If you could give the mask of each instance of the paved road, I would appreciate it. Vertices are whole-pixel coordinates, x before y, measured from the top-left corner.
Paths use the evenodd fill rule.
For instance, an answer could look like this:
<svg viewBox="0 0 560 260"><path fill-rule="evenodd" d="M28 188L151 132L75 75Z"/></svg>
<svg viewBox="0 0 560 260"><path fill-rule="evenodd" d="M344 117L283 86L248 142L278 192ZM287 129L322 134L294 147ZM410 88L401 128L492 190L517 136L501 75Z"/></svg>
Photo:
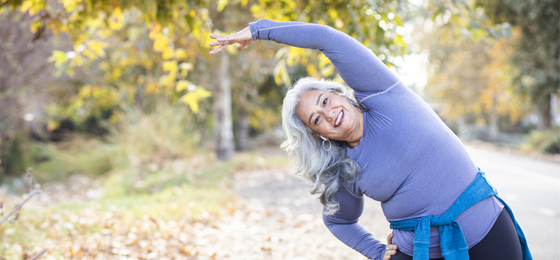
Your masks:
<svg viewBox="0 0 560 260"><path fill-rule="evenodd" d="M560 260L560 164L541 161L532 158L489 151L468 146L468 150L475 163L486 172L487 178L498 190L499 194L511 207L528 240L531 252L535 260Z"/></svg>

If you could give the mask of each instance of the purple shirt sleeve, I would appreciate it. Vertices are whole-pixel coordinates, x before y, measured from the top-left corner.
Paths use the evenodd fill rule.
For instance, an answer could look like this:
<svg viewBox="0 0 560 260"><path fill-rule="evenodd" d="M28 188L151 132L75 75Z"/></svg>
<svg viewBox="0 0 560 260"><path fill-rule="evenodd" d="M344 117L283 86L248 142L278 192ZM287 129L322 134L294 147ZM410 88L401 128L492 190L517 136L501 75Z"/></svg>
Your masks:
<svg viewBox="0 0 560 260"><path fill-rule="evenodd" d="M357 91L382 91L399 81L397 76L389 70L385 64L378 59L376 55L362 44L346 34L330 27L325 25L314 24L298 22L278 22L262 19L249 25L254 40L269 40L295 47L317 49L321 51L328 57L348 86Z"/></svg>
<svg viewBox="0 0 560 260"><path fill-rule="evenodd" d="M363 211L364 201L364 197L357 197L353 195L342 185L334 196L340 203L340 210L333 215L323 215L323 220L325 224L334 236L347 245L370 259L383 259L385 249L386 245L382 243L357 222Z"/></svg>

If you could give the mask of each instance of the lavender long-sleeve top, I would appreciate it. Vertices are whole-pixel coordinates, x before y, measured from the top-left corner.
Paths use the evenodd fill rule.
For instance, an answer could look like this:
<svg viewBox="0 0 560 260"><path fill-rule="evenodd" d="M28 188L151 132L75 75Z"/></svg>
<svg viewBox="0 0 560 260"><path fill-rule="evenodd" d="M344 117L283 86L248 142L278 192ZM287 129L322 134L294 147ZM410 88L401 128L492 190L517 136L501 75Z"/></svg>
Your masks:
<svg viewBox="0 0 560 260"><path fill-rule="evenodd" d="M296 47L317 49L323 52L335 66L347 85L355 91L356 98L370 110L364 113L364 132L358 146L347 150L347 155L355 160L363 170L361 178L353 183L347 183L334 195L340 202L340 209L336 214L323 217L325 224L338 239L371 259L383 259L385 245L373 236L358 222L363 210L364 195L380 202L387 221L396 221L433 215L442 215L474 179L478 171L461 142L424 101L408 88L366 47L351 37L328 26L296 22L277 22L263 19L249 25L254 40L269 40ZM491 228L504 206L492 196L476 204L464 212L456 219L462 229L469 248L481 240ZM413 248L413 231L394 230L393 244L398 245L400 251L412 256ZM431 227L430 258L441 257L438 228Z"/></svg>

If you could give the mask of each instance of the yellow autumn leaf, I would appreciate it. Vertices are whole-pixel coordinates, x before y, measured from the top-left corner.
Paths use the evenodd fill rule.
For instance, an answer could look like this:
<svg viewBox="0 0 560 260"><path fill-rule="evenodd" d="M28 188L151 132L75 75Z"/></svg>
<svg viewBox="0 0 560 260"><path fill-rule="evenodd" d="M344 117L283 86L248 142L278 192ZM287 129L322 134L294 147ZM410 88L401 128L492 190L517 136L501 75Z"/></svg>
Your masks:
<svg viewBox="0 0 560 260"><path fill-rule="evenodd" d="M162 55L162 59L167 60L174 58L173 57L173 50L169 49L171 48L167 48L163 50Z"/></svg>
<svg viewBox="0 0 560 260"><path fill-rule="evenodd" d="M213 93L201 87L197 87L195 91L196 95L200 98L204 98L211 97Z"/></svg>
<svg viewBox="0 0 560 260"><path fill-rule="evenodd" d="M218 3L217 9L215 9L219 12L221 12L225 7L228 3L230 1L226 0L219 0Z"/></svg>
<svg viewBox="0 0 560 260"><path fill-rule="evenodd" d="M261 9L259 5L255 4L253 4L250 9L250 10L254 17L259 17L260 15L260 13Z"/></svg>
<svg viewBox="0 0 560 260"><path fill-rule="evenodd" d="M41 20L36 20L32 22L30 26L31 28L31 32L35 33L37 30L38 29L43 26L43 24Z"/></svg>
<svg viewBox="0 0 560 260"><path fill-rule="evenodd" d="M189 56L187 56L187 52L183 49L177 49L175 52L175 57L178 59L185 59Z"/></svg>
<svg viewBox="0 0 560 260"><path fill-rule="evenodd" d="M162 67L164 71L168 71L171 74L173 74L177 72L178 68L177 63L173 61L164 61Z"/></svg>
<svg viewBox="0 0 560 260"><path fill-rule="evenodd" d="M149 38L151 39L155 39L158 35L159 37L162 28L161 24L157 23L153 25L153 27L149 34Z"/></svg>
<svg viewBox="0 0 560 260"><path fill-rule="evenodd" d="M22 13L26 13L29 10L33 3L33 1L29 0L27 0L23 2L20 6L20 10Z"/></svg>
<svg viewBox="0 0 560 260"><path fill-rule="evenodd" d="M168 74L170 75L165 75L160 77L159 85L162 86L171 86L171 88L174 84L175 78L174 74Z"/></svg>
<svg viewBox="0 0 560 260"><path fill-rule="evenodd" d="M188 88L188 82L185 80L179 80L176 85L176 86L175 90L178 92L182 92L180 91L184 90Z"/></svg>
<svg viewBox="0 0 560 260"><path fill-rule="evenodd" d="M64 5L65 11L69 13L77 7L77 1L73 0L62 0L62 4Z"/></svg>
<svg viewBox="0 0 560 260"><path fill-rule="evenodd" d="M199 110L199 105L198 103L200 99L206 98L211 96L211 92L201 87L197 87L194 91L191 91L187 93L180 98L185 104L189 105L190 109L194 112L192 113L197 113Z"/></svg>
<svg viewBox="0 0 560 260"><path fill-rule="evenodd" d="M86 49L82 52L83 54L83 55L92 60L96 58L97 57L95 53L92 51L88 49Z"/></svg>
<svg viewBox="0 0 560 260"><path fill-rule="evenodd" d="M313 76L317 75L317 69L315 65L313 64L308 64L306 68L308 75Z"/></svg>
<svg viewBox="0 0 560 260"><path fill-rule="evenodd" d="M181 97L181 99L185 104L189 105L190 109L194 112L192 113L197 113L199 109L198 103L198 99L196 98L196 94L192 92L189 92Z"/></svg>
<svg viewBox="0 0 560 260"><path fill-rule="evenodd" d="M323 54L321 52L319 60L319 68L322 69L326 66L326 65L331 64L330 60Z"/></svg>
<svg viewBox="0 0 560 260"><path fill-rule="evenodd" d="M59 36L61 32L65 32L69 30L68 29L67 25L63 24L59 19L54 19L48 23L47 28L52 30L55 35Z"/></svg>
<svg viewBox="0 0 560 260"><path fill-rule="evenodd" d="M153 46L154 50L161 52L166 49L169 49L169 46L167 38L162 34L160 33L155 36Z"/></svg>
<svg viewBox="0 0 560 260"><path fill-rule="evenodd" d="M54 50L52 56L47 60L50 62L55 62L55 67L58 68L67 60L66 53L62 51Z"/></svg>
<svg viewBox="0 0 560 260"><path fill-rule="evenodd" d="M109 21L108 19L109 27L110 29L115 31L118 30L122 29L123 25L124 24L120 22L120 21L112 19L110 19Z"/></svg>
<svg viewBox="0 0 560 260"><path fill-rule="evenodd" d="M101 57L102 57L106 54L105 53L103 49L104 43L102 42L95 41L91 41L87 43L88 48L92 50L96 54Z"/></svg>
<svg viewBox="0 0 560 260"><path fill-rule="evenodd" d="M90 85L86 85L81 88L78 95L82 98L84 98L89 97L92 93L92 87Z"/></svg>

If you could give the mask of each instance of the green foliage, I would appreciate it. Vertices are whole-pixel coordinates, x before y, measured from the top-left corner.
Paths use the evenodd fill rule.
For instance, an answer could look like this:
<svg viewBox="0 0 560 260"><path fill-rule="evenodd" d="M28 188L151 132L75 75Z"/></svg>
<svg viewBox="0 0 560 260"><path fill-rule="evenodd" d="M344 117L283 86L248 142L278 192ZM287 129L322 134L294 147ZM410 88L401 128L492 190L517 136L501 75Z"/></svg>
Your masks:
<svg viewBox="0 0 560 260"><path fill-rule="evenodd" d="M526 137L525 143L521 145L520 149L527 152L536 152L554 154L560 154L560 127L556 127L545 131L539 131L535 130L530 133Z"/></svg>
<svg viewBox="0 0 560 260"><path fill-rule="evenodd" d="M494 23L509 23L520 32L520 36L512 46L515 50L510 57L510 61L514 69L513 73L512 82L518 92L528 96L535 107L541 110L543 124L542 128L548 128L552 126L552 121L550 117L550 102L551 94L560 95L560 48L558 44L560 37L560 2L555 0L530 0L526 1L504 0L494 0L490 1L477 1L477 5L483 8Z"/></svg>
<svg viewBox="0 0 560 260"><path fill-rule="evenodd" d="M151 108L149 113L144 113L138 110L127 109L116 118L115 124L106 124L110 133L102 139L75 135L69 141L58 144L33 144L30 153L35 162L33 166L40 181L61 180L73 174L84 174L90 176L99 176L114 170L127 171L141 171L152 164L163 165L166 161L187 157L195 153L196 146L200 144L204 127L204 117L197 119L190 114L184 106L154 102L155 106Z"/></svg>
<svg viewBox="0 0 560 260"><path fill-rule="evenodd" d="M441 115L446 119L453 120L470 115L476 118L477 123L487 122L489 116L498 115L511 120L510 125L514 124L528 111L527 100L513 91L511 84L511 67L508 63L508 55L512 54L511 44L512 40L504 39L499 41L491 40L480 41L442 42L428 35L423 44L430 52L430 57L432 74L426 88L433 98L442 105Z"/></svg>
<svg viewBox="0 0 560 260"><path fill-rule="evenodd" d="M119 161L123 159L123 151L119 151L117 146L95 139L88 139L84 137L74 136L72 141L64 144L58 145L46 143L38 143L32 144L32 151L30 151L35 163L32 164L35 170L35 175L40 182L57 181L61 181L74 174L81 174L89 176L100 176L112 170Z"/></svg>
<svg viewBox="0 0 560 260"><path fill-rule="evenodd" d="M163 101L154 101L153 107L146 112L131 108L119 116L118 122L112 127L109 139L112 143L123 145L129 157L136 157L140 160L151 160L155 161L185 157L194 153L196 148L202 141L203 133L205 130L205 115L192 115L184 106L167 104Z"/></svg>
<svg viewBox="0 0 560 260"><path fill-rule="evenodd" d="M26 172L26 164L28 163L28 159L26 155L28 144L28 140L23 134L17 134L12 136L8 136L9 139L2 140L0 137L0 182L4 176L11 176L9 177L17 176Z"/></svg>

